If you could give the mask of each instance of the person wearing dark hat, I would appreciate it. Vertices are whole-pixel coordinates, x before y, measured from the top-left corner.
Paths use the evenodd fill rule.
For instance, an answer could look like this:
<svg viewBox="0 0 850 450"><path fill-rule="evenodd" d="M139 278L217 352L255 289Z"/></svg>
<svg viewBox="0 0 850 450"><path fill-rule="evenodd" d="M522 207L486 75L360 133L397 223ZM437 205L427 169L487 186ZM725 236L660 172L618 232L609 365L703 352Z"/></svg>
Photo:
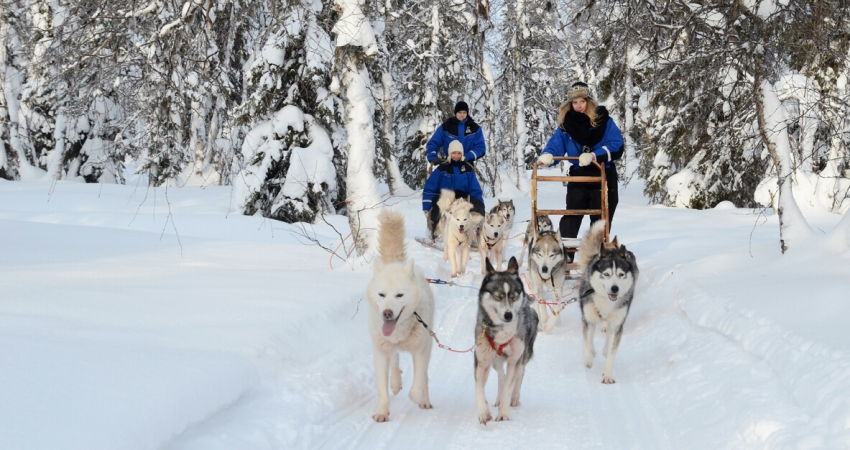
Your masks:
<svg viewBox="0 0 850 450"><path fill-rule="evenodd" d="M549 166L554 164L554 156L579 157L578 161L570 160L569 176L599 176L599 169L590 162L595 161L604 165L607 183L607 192L609 207L608 214L609 226L613 219L618 202L618 177L614 161L620 159L624 150L624 141L620 130L604 106L599 106L592 97L588 85L582 82L575 82L569 89L567 102L559 108L559 126L545 147L538 160L539 165ZM600 183L571 183L567 184L566 209L601 209ZM576 238L584 216L562 216L559 226L562 238ZM600 219L600 216L590 216L591 224ZM573 255L569 254L571 260Z"/></svg>
<svg viewBox="0 0 850 450"><path fill-rule="evenodd" d="M463 146L465 160L471 163L485 154L486 146L481 128L469 115L469 108L466 102L460 101L455 106L454 111L455 115L447 120L437 128L427 144L426 159L433 165L439 165L442 161L439 155L441 148L446 155L449 144L457 139Z"/></svg>

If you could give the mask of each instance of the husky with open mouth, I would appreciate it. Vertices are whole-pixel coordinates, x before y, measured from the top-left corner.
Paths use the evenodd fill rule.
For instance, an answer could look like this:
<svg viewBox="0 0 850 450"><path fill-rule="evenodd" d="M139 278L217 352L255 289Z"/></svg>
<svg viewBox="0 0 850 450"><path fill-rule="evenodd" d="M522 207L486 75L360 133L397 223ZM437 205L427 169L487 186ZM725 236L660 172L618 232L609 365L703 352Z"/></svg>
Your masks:
<svg viewBox="0 0 850 450"><path fill-rule="evenodd" d="M479 293L477 322L475 327L474 376L479 422L485 424L493 419L485 395L485 388L490 368L493 367L498 376L498 387L495 405L499 408L495 421L509 420L509 407L516 407L520 405L520 394L526 366L533 356L534 343L537 335L538 321L537 315L530 305L530 299L524 290L523 284L518 272L519 268L515 257L511 257L506 271L500 273L494 269L489 259L485 259L487 274L484 278Z"/></svg>
<svg viewBox="0 0 850 450"><path fill-rule="evenodd" d="M403 216L397 212L383 211L380 216L380 229L378 234L379 256L375 261L375 274L367 289L367 296L369 303L369 328L372 341L379 400L378 411L371 417L378 422L389 421L389 405L390 399L388 389L390 385L395 396L402 388L401 371L399 367L399 350L412 353L414 374L409 398L422 409L431 409L428 385L428 367L431 355L432 343L430 335L423 325L418 322L416 315L428 324L433 323L434 311L434 298L428 282L421 270L415 266L413 260L407 258L404 241L405 229Z"/></svg>
<svg viewBox="0 0 850 450"><path fill-rule="evenodd" d="M578 268L583 273L579 295L579 299L582 317L585 363L588 369L592 367L596 354L593 342L593 336L596 324L602 322L607 323L606 340L603 350L606 357L602 383L607 384L615 383L612 373L613 363L623 332L623 327L631 305L639 272L634 254L618 243L616 237L612 243L604 243L605 220L598 220L591 227L580 243L578 258Z"/></svg>

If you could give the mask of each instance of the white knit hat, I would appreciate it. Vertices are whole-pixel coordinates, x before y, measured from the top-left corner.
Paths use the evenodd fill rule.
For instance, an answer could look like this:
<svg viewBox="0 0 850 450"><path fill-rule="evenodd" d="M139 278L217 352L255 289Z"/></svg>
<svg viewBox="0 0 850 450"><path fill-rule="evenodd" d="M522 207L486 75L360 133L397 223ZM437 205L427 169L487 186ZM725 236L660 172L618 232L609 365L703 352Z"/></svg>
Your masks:
<svg viewBox="0 0 850 450"><path fill-rule="evenodd" d="M460 152L461 154L461 160L465 160L464 155L463 156L464 151L462 143L458 140L454 140L449 144L448 151L449 157L451 157L451 154L455 152Z"/></svg>

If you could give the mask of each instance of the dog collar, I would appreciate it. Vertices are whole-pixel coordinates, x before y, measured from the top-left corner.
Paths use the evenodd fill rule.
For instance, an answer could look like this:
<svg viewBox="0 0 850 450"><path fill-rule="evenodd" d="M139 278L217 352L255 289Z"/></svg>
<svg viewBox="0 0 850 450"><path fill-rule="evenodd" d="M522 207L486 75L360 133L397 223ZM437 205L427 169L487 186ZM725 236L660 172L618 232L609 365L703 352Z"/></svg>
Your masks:
<svg viewBox="0 0 850 450"><path fill-rule="evenodd" d="M500 345L497 350L493 338L488 335L485 334L490 344L492 349L497 351L497 356L502 356L503 349L511 342L514 337L513 337L503 344Z"/></svg>

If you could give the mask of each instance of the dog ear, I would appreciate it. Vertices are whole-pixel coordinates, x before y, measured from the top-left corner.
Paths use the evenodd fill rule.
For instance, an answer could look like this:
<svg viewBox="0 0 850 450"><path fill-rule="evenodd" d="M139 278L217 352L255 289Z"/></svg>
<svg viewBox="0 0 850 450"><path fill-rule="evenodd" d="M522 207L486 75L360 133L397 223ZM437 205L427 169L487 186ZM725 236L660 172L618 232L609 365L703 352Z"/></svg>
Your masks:
<svg viewBox="0 0 850 450"><path fill-rule="evenodd" d="M512 274L517 274L519 270L518 262L517 261L515 256L512 256L508 264L508 266L507 271Z"/></svg>
<svg viewBox="0 0 850 450"><path fill-rule="evenodd" d="M488 275L492 275L496 273L495 269L492 265L488 256L485 260L485 268L488 274Z"/></svg>
<svg viewBox="0 0 850 450"><path fill-rule="evenodd" d="M599 254L600 256L606 254L606 245L604 241L600 243L599 252Z"/></svg>
<svg viewBox="0 0 850 450"><path fill-rule="evenodd" d="M620 247L619 246L618 242L618 238L616 235L611 242L614 248Z"/></svg>
<svg viewBox="0 0 850 450"><path fill-rule="evenodd" d="M625 258L628 252L625 246L624 245L620 245L619 248L618 252L619 256Z"/></svg>
<svg viewBox="0 0 850 450"><path fill-rule="evenodd" d="M413 278L414 268L414 262L412 258L407 260L404 267L404 271L409 277Z"/></svg>

